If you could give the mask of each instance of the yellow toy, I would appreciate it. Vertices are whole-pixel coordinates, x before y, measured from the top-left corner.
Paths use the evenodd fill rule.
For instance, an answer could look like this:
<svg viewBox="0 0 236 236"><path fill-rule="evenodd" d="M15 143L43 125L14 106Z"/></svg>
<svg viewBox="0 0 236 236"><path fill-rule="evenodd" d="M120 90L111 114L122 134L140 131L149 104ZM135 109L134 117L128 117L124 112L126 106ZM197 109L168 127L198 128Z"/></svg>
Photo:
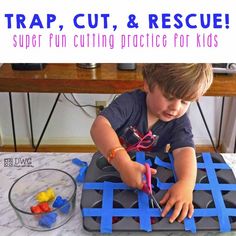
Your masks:
<svg viewBox="0 0 236 236"><path fill-rule="evenodd" d="M36 200L41 203L42 202L46 202L51 201L55 199L55 193L53 189L51 188L49 188L45 191L39 192L36 196Z"/></svg>

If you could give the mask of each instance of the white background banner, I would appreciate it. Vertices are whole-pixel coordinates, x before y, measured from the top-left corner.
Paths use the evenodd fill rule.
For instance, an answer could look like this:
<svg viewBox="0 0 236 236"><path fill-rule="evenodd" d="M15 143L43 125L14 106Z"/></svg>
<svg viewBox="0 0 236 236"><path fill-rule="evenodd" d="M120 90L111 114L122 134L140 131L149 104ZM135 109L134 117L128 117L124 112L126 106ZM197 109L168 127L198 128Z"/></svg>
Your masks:
<svg viewBox="0 0 236 236"><path fill-rule="evenodd" d="M236 62L236 9L234 0L128 0L45 0L9 0L0 2L0 62L8 63L17 62L63 62L79 63L94 62L105 63L109 62L120 63L130 62L134 63L153 62L210 62L214 63L229 62Z"/></svg>

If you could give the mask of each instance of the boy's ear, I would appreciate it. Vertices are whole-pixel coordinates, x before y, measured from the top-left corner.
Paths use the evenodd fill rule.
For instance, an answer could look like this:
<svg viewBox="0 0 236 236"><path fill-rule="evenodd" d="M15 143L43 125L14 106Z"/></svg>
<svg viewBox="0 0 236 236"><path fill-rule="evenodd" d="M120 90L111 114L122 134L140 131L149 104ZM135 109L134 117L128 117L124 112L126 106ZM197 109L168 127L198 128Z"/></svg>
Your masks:
<svg viewBox="0 0 236 236"><path fill-rule="evenodd" d="M144 90L147 94L149 91L149 87L146 81L144 79Z"/></svg>

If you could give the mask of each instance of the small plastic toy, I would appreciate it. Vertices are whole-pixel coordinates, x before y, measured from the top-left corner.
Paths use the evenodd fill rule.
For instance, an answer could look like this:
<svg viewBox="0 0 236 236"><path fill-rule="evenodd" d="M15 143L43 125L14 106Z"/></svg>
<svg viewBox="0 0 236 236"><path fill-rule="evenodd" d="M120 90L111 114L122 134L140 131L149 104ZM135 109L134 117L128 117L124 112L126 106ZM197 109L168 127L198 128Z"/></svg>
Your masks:
<svg viewBox="0 0 236 236"><path fill-rule="evenodd" d="M31 212L36 214L43 213L42 209L37 205L35 206L31 206L30 208Z"/></svg>
<svg viewBox="0 0 236 236"><path fill-rule="evenodd" d="M49 213L41 217L39 221L39 225L43 227L50 228L52 227L50 226L54 225L52 224L56 222L57 214L58 213L52 212Z"/></svg>
<svg viewBox="0 0 236 236"><path fill-rule="evenodd" d="M55 199L55 193L53 189L51 188L49 188L45 191L39 192L36 196L36 200L39 202L46 202L51 201Z"/></svg>
<svg viewBox="0 0 236 236"><path fill-rule="evenodd" d="M31 206L31 208L30 208L32 213L36 213L37 214L41 213L50 212L51 210L51 209L48 203L47 202L43 202L41 203L37 204L39 205Z"/></svg>
<svg viewBox="0 0 236 236"><path fill-rule="evenodd" d="M64 214L68 214L70 209L70 205L68 201L69 200L63 199L61 196L57 196L52 206L55 208L60 208L60 211Z"/></svg>

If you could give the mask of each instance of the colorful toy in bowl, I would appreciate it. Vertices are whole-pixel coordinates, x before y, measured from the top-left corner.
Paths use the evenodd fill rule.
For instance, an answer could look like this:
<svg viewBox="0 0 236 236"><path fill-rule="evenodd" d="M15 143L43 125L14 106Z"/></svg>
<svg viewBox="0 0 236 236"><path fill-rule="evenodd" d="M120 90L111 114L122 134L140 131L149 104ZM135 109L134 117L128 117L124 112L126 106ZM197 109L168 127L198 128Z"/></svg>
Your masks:
<svg viewBox="0 0 236 236"><path fill-rule="evenodd" d="M55 199L55 193L53 189L51 188L49 188L45 191L39 192L36 196L36 200L39 202L46 202L51 201Z"/></svg>
<svg viewBox="0 0 236 236"><path fill-rule="evenodd" d="M16 180L9 190L9 201L16 213L19 219L24 226L32 230L43 231L51 230L59 227L66 223L70 219L75 208L75 201L77 186L75 180L70 174L58 169L40 169L28 173Z"/></svg>
<svg viewBox="0 0 236 236"><path fill-rule="evenodd" d="M39 205L31 206L30 209L32 213L34 213L38 214L39 213L50 212L52 210L48 203L49 202L43 202L41 203L37 204Z"/></svg>
<svg viewBox="0 0 236 236"><path fill-rule="evenodd" d="M69 200L64 199L60 196L57 196L57 197L52 206L61 210L59 211L62 212L64 214L68 214L68 213L70 209L70 205L68 201Z"/></svg>

